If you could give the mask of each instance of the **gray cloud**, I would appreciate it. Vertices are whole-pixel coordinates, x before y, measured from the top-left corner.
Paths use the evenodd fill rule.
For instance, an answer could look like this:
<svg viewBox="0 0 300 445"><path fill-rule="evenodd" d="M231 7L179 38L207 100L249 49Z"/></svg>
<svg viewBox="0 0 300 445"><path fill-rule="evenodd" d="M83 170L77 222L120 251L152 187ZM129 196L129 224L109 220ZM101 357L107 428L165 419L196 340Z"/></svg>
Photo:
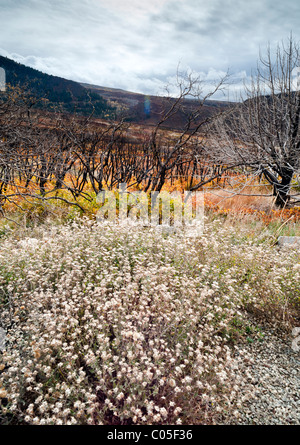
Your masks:
<svg viewBox="0 0 300 445"><path fill-rule="evenodd" d="M254 0L250 2L245 0L153 0L147 3L136 0L54 0L0 0L0 53L45 72L76 80L152 94L158 93L175 75L178 64L201 74L208 83L214 73L217 77L229 68L238 82L255 67L260 47L264 48L268 42L275 44L293 32L295 38L300 39L298 28L300 11L297 0Z"/></svg>

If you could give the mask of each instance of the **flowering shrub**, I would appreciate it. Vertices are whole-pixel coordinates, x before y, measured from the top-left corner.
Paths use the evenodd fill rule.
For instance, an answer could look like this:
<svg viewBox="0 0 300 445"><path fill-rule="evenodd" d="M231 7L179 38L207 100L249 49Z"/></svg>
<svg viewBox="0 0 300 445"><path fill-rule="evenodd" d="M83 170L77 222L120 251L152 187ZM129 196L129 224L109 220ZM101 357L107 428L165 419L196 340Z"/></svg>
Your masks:
<svg viewBox="0 0 300 445"><path fill-rule="evenodd" d="M154 228L112 226L83 219L64 225L43 226L31 230L30 236L21 235L19 241L14 233L1 240L0 260L1 310L0 326L7 332L5 348L0 355L0 402L2 406L2 422L38 424L175 424L217 423L220 415L233 412L236 404L240 405L238 386L243 378L236 371L238 365L233 342L237 334L242 337L250 334L245 308L257 309L281 321L288 320L299 305L299 253L288 253L283 256L273 248L255 244L236 234L234 228L221 226L218 221L206 222L204 235L195 239L174 234L164 235Z"/></svg>

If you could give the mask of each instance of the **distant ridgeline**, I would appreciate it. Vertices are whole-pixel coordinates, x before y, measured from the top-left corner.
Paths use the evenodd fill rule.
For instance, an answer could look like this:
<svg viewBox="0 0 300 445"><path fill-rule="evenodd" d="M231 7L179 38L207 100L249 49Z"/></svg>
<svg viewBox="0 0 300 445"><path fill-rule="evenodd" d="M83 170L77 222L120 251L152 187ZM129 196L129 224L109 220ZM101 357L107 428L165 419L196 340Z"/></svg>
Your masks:
<svg viewBox="0 0 300 445"><path fill-rule="evenodd" d="M78 83L73 81L51 75L45 74L37 70L16 62L6 57L0 56L0 68L5 69L6 84L13 87L17 86L21 88L29 91L32 96L39 99L48 99L40 102L38 106L50 110L60 109L61 111L69 113L76 113L82 115L89 115L94 111L93 117L104 118L113 118L116 110L102 97L97 93L88 90Z"/></svg>

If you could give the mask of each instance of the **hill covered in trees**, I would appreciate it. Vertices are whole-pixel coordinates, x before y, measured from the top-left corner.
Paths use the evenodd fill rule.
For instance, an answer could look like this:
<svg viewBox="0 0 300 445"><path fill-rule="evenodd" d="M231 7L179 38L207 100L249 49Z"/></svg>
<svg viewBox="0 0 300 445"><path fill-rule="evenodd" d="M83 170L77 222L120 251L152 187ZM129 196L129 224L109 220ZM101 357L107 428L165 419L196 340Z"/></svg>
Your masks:
<svg viewBox="0 0 300 445"><path fill-rule="evenodd" d="M46 74L32 68L16 62L6 57L0 56L0 67L5 70L6 80L6 84L12 87L18 87L29 91L32 96L38 99L47 99L39 103L39 107L44 107L48 110L53 110L58 108L62 111L71 113L75 112L81 115L88 115L94 112L94 116L100 118L113 117L115 112L115 108L109 104L107 100L95 92L85 88L80 83L55 76Z"/></svg>

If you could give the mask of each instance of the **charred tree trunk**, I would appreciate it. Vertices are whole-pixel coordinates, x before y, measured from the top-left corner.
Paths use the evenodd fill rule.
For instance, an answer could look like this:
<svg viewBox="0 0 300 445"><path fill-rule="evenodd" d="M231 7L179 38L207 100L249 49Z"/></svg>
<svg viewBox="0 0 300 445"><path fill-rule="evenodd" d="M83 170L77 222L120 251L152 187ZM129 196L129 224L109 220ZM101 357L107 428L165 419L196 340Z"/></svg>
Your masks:
<svg viewBox="0 0 300 445"><path fill-rule="evenodd" d="M279 183L274 183L273 193L276 198L275 203L278 207L283 208L287 205L290 199L289 193L294 172L293 169L283 169L281 176L281 182Z"/></svg>

